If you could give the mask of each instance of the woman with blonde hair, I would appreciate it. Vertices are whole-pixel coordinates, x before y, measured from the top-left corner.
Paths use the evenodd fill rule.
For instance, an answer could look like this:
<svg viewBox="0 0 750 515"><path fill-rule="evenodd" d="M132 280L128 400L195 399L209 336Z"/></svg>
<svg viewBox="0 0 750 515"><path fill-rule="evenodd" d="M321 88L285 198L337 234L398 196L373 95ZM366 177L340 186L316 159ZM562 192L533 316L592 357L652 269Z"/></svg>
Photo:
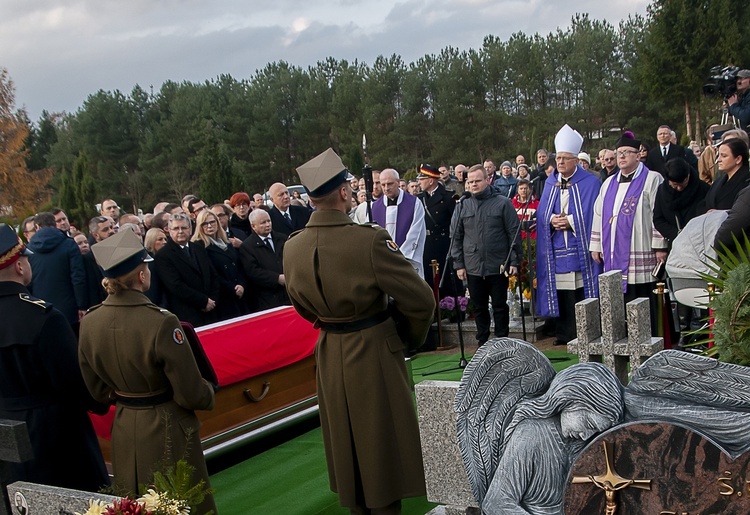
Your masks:
<svg viewBox="0 0 750 515"><path fill-rule="evenodd" d="M158 277L158 270L154 261L150 261L148 265L151 275L151 280L150 287L144 294L155 304L162 307L167 307L166 298L163 288ZM146 232L144 245L149 255L153 258L158 251L167 243L167 236L163 230L156 228L151 228Z"/></svg>
<svg viewBox="0 0 750 515"><path fill-rule="evenodd" d="M245 314L244 304L241 299L245 293L246 281L239 264L239 253L230 242L215 213L209 210L204 210L197 216L195 231L191 241L196 244L204 247L212 263L218 274L221 285L219 299L217 299L217 312L219 320L224 320Z"/></svg>

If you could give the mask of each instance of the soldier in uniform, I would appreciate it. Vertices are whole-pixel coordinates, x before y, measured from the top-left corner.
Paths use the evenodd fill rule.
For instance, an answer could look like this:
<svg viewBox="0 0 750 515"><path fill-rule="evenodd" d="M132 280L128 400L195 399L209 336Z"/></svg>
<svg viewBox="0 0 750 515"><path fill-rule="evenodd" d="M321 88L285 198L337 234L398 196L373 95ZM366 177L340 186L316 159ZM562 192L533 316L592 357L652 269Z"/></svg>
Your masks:
<svg viewBox="0 0 750 515"><path fill-rule="evenodd" d="M295 308L301 315L321 329L316 349L318 399L331 489L338 493L341 504L354 513L400 513L401 498L424 495L425 485L417 420L404 360L405 344L415 348L423 343L430 325L435 304L431 290L404 257L385 230L371 224L357 225L347 216L351 193L348 183L348 171L334 151L329 149L296 170L317 208L304 230L292 234L285 247L284 266L288 292ZM397 327L388 309L389 296L405 319L403 331Z"/></svg>
<svg viewBox="0 0 750 515"><path fill-rule="evenodd" d="M433 282L433 271L430 264L433 259L437 261L441 270L445 263L450 245L450 224L456 203L455 197L439 180L441 174L431 165L425 164L420 167L418 178L422 192L417 196L425 209L426 236L423 259L425 279L431 286ZM439 292L441 296L454 295L453 282L450 277L446 275L446 280Z"/></svg>
<svg viewBox="0 0 750 515"><path fill-rule="evenodd" d="M200 423L193 410L211 410L214 404L214 389L201 375L190 347L176 316L152 304L144 294L150 287L150 272L147 263L152 260L133 231L126 229L91 248L103 272L108 296L102 304L91 308L82 320L80 336L79 359L84 379L94 398L101 402L117 404L112 431L112 460L115 490L119 494L138 494L138 485L152 483L154 471L161 470L184 458L195 468L194 481L203 480L208 487L208 475L202 452L199 434ZM207 496L198 509L198 514L216 510L212 496Z"/></svg>
<svg viewBox="0 0 750 515"><path fill-rule="evenodd" d="M64 315L47 302L30 296L27 287L33 275L28 258L29 252L9 225L0 224L0 311L3 320L0 329L0 419L18 420L26 423L34 458L26 462L9 464L10 481L25 481L96 492L109 481L101 451L86 409L105 412L107 407L96 403L88 393L78 366L76 338Z"/></svg>

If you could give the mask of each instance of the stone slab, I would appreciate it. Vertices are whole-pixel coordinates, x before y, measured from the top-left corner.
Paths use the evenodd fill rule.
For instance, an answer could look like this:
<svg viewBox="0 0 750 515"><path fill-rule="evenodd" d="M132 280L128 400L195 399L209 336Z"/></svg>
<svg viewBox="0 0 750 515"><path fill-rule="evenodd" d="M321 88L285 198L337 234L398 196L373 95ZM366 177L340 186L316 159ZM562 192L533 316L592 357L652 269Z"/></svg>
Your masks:
<svg viewBox="0 0 750 515"><path fill-rule="evenodd" d="M442 325L443 343L443 348L452 348L459 345L458 327L456 323L448 323ZM544 321L538 318L534 319L529 316L525 317L526 325L526 339L532 342L534 338L541 340ZM463 337L465 345L476 345L476 325L475 320L471 319L463 321L462 328ZM515 320L511 319L509 326L509 337L514 338L523 339L523 329L520 319ZM490 325L491 338L494 333L494 322Z"/></svg>
<svg viewBox="0 0 750 515"><path fill-rule="evenodd" d="M612 344L626 337L627 333L626 321L625 316L624 298L622 290L622 274L618 271L611 271L601 274L599 278L600 308L601 314L602 341L605 345Z"/></svg>
<svg viewBox="0 0 750 515"><path fill-rule="evenodd" d="M613 494L617 515L669 514L680 515L706 514L743 515L750 513L750 493L747 481L750 480L750 452L733 460L705 437L688 429L670 424L643 422L623 425L603 434L588 446L574 463L564 494L565 513L588 514L604 514L606 507L606 492L585 478L607 473L604 442L611 446L608 450L611 470L626 480L638 480L649 489L636 488L620 483L623 488ZM572 484L573 476L579 476L578 483Z"/></svg>
<svg viewBox="0 0 750 515"><path fill-rule="evenodd" d="M19 463L31 459L33 454L25 422L12 420L0 419L0 461Z"/></svg>
<svg viewBox="0 0 750 515"><path fill-rule="evenodd" d="M575 309L577 340L580 344L588 344L601 337L601 320L599 303L599 299L595 298L590 298L577 303L576 302Z"/></svg>
<svg viewBox="0 0 750 515"><path fill-rule="evenodd" d="M459 507L478 506L472 495L470 484L464 469L456 433L456 414L453 409L454 400L460 383L453 381L440 381L426 380L416 385L416 398L428 501L464 509Z"/></svg>
<svg viewBox="0 0 750 515"><path fill-rule="evenodd" d="M118 498L117 497L101 494L61 488L24 482L13 482L6 487L11 506L14 514L25 515L49 515L72 514L76 512L83 513L89 508L89 500L94 499L110 502Z"/></svg>

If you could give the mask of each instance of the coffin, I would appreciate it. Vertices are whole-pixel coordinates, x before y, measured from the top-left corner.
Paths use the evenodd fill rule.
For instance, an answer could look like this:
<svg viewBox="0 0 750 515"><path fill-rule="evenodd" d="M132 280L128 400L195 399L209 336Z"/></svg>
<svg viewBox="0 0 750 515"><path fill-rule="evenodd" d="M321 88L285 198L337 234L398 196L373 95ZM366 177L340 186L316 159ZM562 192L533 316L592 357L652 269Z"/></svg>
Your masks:
<svg viewBox="0 0 750 515"><path fill-rule="evenodd" d="M219 455L247 442L300 420L317 415L318 410L315 379L314 349L319 331L296 313L292 307L286 306L198 328L196 331L207 357L214 369L220 385L213 410L197 412L202 423L201 436L204 452L207 458ZM113 406L106 416L91 415L106 462L110 461L110 448L111 428L114 412Z"/></svg>

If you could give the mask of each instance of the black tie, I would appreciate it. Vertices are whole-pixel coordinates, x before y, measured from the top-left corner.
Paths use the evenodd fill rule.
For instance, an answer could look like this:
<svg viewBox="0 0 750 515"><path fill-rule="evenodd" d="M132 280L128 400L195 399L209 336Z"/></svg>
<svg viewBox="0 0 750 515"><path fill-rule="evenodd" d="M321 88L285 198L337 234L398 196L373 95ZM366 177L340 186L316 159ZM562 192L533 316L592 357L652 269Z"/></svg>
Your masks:
<svg viewBox="0 0 750 515"><path fill-rule="evenodd" d="M387 206L397 206L397 200L399 199L392 199L388 198L388 202Z"/></svg>
<svg viewBox="0 0 750 515"><path fill-rule="evenodd" d="M288 212L287 212L283 214L286 221L291 228L292 225L292 221L290 216Z"/></svg>
<svg viewBox="0 0 750 515"><path fill-rule="evenodd" d="M667 148L665 145L663 148L663 157L666 161L667 153Z"/></svg>
<svg viewBox="0 0 750 515"><path fill-rule="evenodd" d="M183 247L182 248L182 249L187 257L188 257L189 260L191 256L190 251L188 246L187 245Z"/></svg>
<svg viewBox="0 0 750 515"><path fill-rule="evenodd" d="M273 251L274 250L270 236L264 239L264 241L266 246Z"/></svg>

